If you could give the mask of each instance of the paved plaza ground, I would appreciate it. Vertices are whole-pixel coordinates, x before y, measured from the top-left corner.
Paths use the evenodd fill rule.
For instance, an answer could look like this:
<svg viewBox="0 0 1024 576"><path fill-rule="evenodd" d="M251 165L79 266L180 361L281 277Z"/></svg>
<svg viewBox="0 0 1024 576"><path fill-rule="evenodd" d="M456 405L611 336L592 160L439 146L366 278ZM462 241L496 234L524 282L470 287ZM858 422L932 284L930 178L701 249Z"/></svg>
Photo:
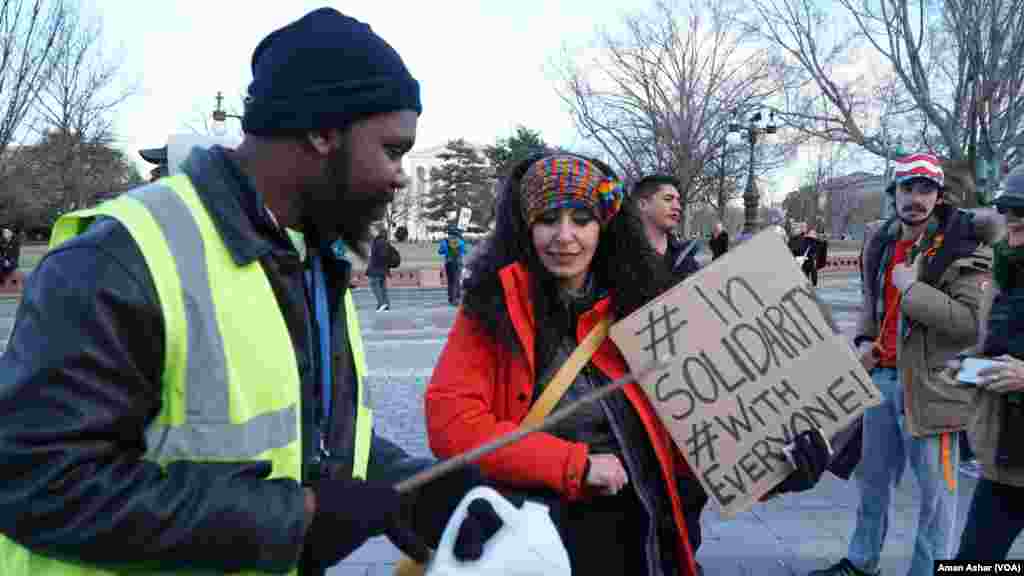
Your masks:
<svg viewBox="0 0 1024 576"><path fill-rule="evenodd" d="M721 520L717 510L708 508L702 516L704 542L697 556L707 574L742 575L801 574L830 564L844 556L854 524L856 509L856 486L827 474L815 490L772 500L728 521ZM422 396L455 313L447 304L443 291L392 291L393 311L374 313L372 296L363 289L358 296L371 376L370 383L378 409L377 430L416 454L430 455L425 439ZM905 574L909 567L917 510L918 489L911 473L907 472L896 496L888 542L883 552L882 574ZM855 273L822 276L818 292L830 306L840 329L849 334L854 328L860 305L860 284ZM367 543L344 563L330 571L329 576L374 576L391 574L399 552L384 538ZM960 528L976 481L960 475ZM1019 539L1011 555L1024 558L1024 539Z"/></svg>

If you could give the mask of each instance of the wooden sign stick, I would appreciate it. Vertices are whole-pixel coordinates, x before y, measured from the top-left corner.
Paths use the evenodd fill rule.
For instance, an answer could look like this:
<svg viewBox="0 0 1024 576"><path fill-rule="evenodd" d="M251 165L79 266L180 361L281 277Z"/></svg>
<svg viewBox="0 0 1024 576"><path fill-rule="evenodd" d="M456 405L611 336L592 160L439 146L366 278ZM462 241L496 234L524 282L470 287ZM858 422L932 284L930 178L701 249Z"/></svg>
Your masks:
<svg viewBox="0 0 1024 576"><path fill-rule="evenodd" d="M536 424L521 427L474 449L438 463L398 483L393 487L400 493L410 492L428 483L469 464L494 451L518 441L530 434L547 430L572 415L583 406L597 401L621 389L632 382L641 380L653 372L665 368L669 363L657 363L649 366L638 375L628 373L604 386L594 389L570 404L555 411L542 421Z"/></svg>

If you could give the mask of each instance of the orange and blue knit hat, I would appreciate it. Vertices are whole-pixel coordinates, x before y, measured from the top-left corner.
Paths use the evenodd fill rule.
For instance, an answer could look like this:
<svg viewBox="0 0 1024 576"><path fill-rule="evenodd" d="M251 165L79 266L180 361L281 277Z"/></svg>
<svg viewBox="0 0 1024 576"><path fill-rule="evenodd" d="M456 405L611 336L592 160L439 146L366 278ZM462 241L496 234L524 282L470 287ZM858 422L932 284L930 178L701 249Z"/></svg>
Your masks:
<svg viewBox="0 0 1024 576"><path fill-rule="evenodd" d="M603 226L620 210L624 196L624 187L620 181L606 174L595 164L583 158L566 154L559 154L544 157L531 164L521 180L522 210L527 225L532 225L544 213L552 209L569 208L583 208L591 210Z"/></svg>

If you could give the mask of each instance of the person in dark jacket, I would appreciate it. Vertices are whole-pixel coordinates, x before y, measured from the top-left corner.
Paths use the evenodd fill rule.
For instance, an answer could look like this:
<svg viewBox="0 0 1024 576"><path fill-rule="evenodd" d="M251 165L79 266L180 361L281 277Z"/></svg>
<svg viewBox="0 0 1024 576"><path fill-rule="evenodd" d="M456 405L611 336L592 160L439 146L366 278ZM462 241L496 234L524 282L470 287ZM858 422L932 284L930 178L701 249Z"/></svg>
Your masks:
<svg viewBox="0 0 1024 576"><path fill-rule="evenodd" d="M624 318L673 285L676 280L648 240L641 220L630 203L622 207L623 189L611 168L597 160L558 151L527 158L514 167L499 196L496 228L472 262L464 300L425 395L428 437L435 454L452 457L519 426L552 377L590 331L604 319ZM693 475L637 383L616 394L584 407L550 431L536 433L481 458L479 467L505 494L547 502L567 549L573 574L694 576L698 571L687 534L689 510L679 492L678 475ZM628 368L613 340L605 339L555 404L556 409L623 375ZM807 488L817 480L826 459L824 439L813 445L812 432L800 435L797 450L802 455L815 451L822 465L816 474L804 466L783 483L794 489Z"/></svg>
<svg viewBox="0 0 1024 576"><path fill-rule="evenodd" d="M18 268L18 263L20 259L20 241L18 235L8 228L3 228L0 238L0 281L6 280L6 278Z"/></svg>
<svg viewBox="0 0 1024 576"><path fill-rule="evenodd" d="M717 221L716 221L714 225L712 237L709 242L709 246L711 250L713 260L718 258L725 254L729 248L729 236L722 223Z"/></svg>
<svg viewBox="0 0 1024 576"><path fill-rule="evenodd" d="M793 255L798 259L801 269L813 286L818 286L818 270L825 266L827 251L827 242L818 238L817 232L813 229L804 224L798 233L789 242L789 247Z"/></svg>
<svg viewBox="0 0 1024 576"><path fill-rule="evenodd" d="M683 278L699 270L700 266L696 258L702 247L700 240L696 238L681 239L675 233L682 219L678 179L668 175L652 174L642 178L636 183L630 196L630 202L641 219L645 233L651 245L657 253L664 256L665 263L677 278Z"/></svg>
<svg viewBox="0 0 1024 576"><path fill-rule="evenodd" d="M377 312L390 310L390 302L387 289L387 278L390 273L392 247L388 240L387 231L382 225L371 244L370 257L366 273L370 286L378 303Z"/></svg>
<svg viewBox="0 0 1024 576"><path fill-rule="evenodd" d="M1018 166L1006 177L1005 192L994 201L1005 221L1006 235L995 247L993 261L993 282L987 286L980 311L981 329L978 345L963 355L983 357L998 361L996 365L979 371L969 427L970 442L981 466L981 477L974 491L959 546L957 559L968 561L997 561L1006 559L1014 542L1024 530L1024 450L1020 441L1024 434L1024 167ZM955 361L953 369L959 369L959 361Z"/></svg>
<svg viewBox="0 0 1024 576"><path fill-rule="evenodd" d="M200 204L173 208L209 216L199 240L216 233L223 245L206 249L229 254L194 273L218 301L245 294L223 294L205 275L208 268L233 279L266 277L253 284L279 304L280 328L291 347L263 352L287 355L301 389L284 392L303 399L279 428L251 421L266 437L196 447L210 457L178 459L165 465L146 457L167 438L149 436L155 421L169 395L164 382L188 367L166 365L184 357L164 343L183 340L161 308L150 260L120 219L99 218L44 257L26 284L10 342L0 361L0 574L20 576L133 567L193 573L288 572L319 576L371 537L386 535L410 555L423 558L473 477L470 470L402 496L392 486L431 462L414 458L372 431L365 480L354 479L355 443L357 375L345 302L351 271L349 263L329 257L331 244L339 237L353 252L362 252L371 222L379 219L395 191L408 183L400 160L414 143L420 105L418 85L394 50L365 24L325 7L267 36L255 50L243 124L245 137L238 149L193 149L179 176L127 193L137 198L177 202L179 190L193 190ZM259 388L265 398L275 381L241 381L204 365L197 381L188 380L188 391L228 389L229 399L211 398L212 410L226 410L234 388ZM219 461L217 453L247 450L247 440L297 454L298 479L260 459ZM217 321L187 335L195 349L216 352ZM310 305L306 290L326 291L324 307ZM197 220L183 220L175 236L187 239ZM203 435L235 426L204 421ZM293 244L288 229L301 230L305 245ZM191 259L174 263L182 270L199 263ZM211 305L191 300L191 309ZM255 350L262 334L251 334Z"/></svg>
<svg viewBox="0 0 1024 576"><path fill-rule="evenodd" d="M664 255L663 263L670 269L675 282L680 282L701 268L695 256L701 246L698 239L681 240L672 232L678 227L681 217L681 210L678 188L678 180L671 176L654 174L643 177L635 184L629 200L631 206L639 216L645 235L655 252ZM695 555L702 542L700 516L708 501L708 496L694 475L680 475L678 479L680 496L688 513L685 518L690 545Z"/></svg>

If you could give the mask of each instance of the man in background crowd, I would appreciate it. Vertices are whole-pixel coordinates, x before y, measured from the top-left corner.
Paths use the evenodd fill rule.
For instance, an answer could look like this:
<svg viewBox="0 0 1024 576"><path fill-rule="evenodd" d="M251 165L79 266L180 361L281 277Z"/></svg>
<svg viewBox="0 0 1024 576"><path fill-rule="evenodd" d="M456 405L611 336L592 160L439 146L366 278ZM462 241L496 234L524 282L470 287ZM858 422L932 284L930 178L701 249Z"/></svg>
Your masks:
<svg viewBox="0 0 1024 576"><path fill-rule="evenodd" d="M372 291L377 301L376 311L380 312L390 310L390 301L387 288L387 278L393 263L392 247L389 241L386 228L381 225L371 244L370 256L366 273Z"/></svg>
<svg viewBox="0 0 1024 576"><path fill-rule="evenodd" d="M463 238L461 229L454 225L450 225L448 229L448 236L440 241L438 252L444 260L444 268L447 281L448 297L449 304L457 307L461 299L461 285L463 265L465 253L465 242Z"/></svg>
<svg viewBox="0 0 1024 576"><path fill-rule="evenodd" d="M908 463L921 489L917 530L909 575L928 576L934 573L934 561L952 557L958 495L957 472L959 457L957 434L966 426L973 392L952 382L933 369L978 340L977 312L984 286L990 282L991 249L980 217L944 202L944 172L935 156L915 154L896 160L894 179L886 189L895 204L895 215L871 232L862 254L863 299L861 315L854 342L862 363L883 395L883 402L863 414L862 454L857 473L859 496L856 526L850 540L847 556L831 567L811 572L811 576L858 576L878 574L893 494Z"/></svg>
<svg viewBox="0 0 1024 576"><path fill-rule="evenodd" d="M676 233L682 220L682 208L680 203L679 184L677 179L669 175L652 174L643 177L634 186L630 200L642 222L649 241L655 251L665 256L667 265L680 280L699 270L700 266L695 258L701 247L701 240L694 238L684 240L679 238Z"/></svg>
<svg viewBox="0 0 1024 576"><path fill-rule="evenodd" d="M725 254L729 248L729 236L721 221L715 221L712 236L709 242L709 246L711 250L713 260L718 258Z"/></svg>

